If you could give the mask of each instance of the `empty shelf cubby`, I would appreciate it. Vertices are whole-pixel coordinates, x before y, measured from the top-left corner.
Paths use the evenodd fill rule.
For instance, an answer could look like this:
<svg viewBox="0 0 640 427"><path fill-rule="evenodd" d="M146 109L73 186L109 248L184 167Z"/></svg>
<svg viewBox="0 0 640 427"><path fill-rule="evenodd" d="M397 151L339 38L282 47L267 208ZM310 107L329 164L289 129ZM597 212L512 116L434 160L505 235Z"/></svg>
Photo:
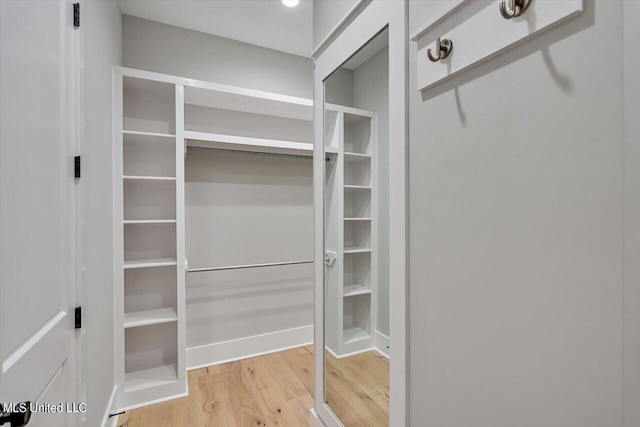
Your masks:
<svg viewBox="0 0 640 427"><path fill-rule="evenodd" d="M124 220L171 220L176 218L176 184L175 180L150 180L130 178L125 178L123 183L124 187Z"/></svg>
<svg viewBox="0 0 640 427"><path fill-rule="evenodd" d="M175 137L139 132L123 131L123 171L125 176L141 176L176 177L176 142Z"/></svg>
<svg viewBox="0 0 640 427"><path fill-rule="evenodd" d="M344 113L344 153L371 154L373 145L371 141L372 137L371 130L371 117L364 116L347 113Z"/></svg>
<svg viewBox="0 0 640 427"><path fill-rule="evenodd" d="M175 135L175 85L173 84L131 77L124 77L123 82L124 95L123 104L123 130L138 131Z"/></svg>
<svg viewBox="0 0 640 427"><path fill-rule="evenodd" d="M170 322L125 329L125 391L129 392L177 381L177 322Z"/></svg>
<svg viewBox="0 0 640 427"><path fill-rule="evenodd" d="M129 261L159 259L176 259L176 229L175 224L125 224L124 229L124 260Z"/></svg>
<svg viewBox="0 0 640 427"><path fill-rule="evenodd" d="M371 249L371 221L345 221L344 226L344 246L345 252L361 249Z"/></svg>
<svg viewBox="0 0 640 427"><path fill-rule="evenodd" d="M371 218L371 190L366 188L351 187L345 186L344 191L344 218Z"/></svg>
<svg viewBox="0 0 640 427"><path fill-rule="evenodd" d="M344 299L343 308L343 339L344 343L353 343L361 340L365 340L371 337L370 329L371 325L370 312L370 295L366 294Z"/></svg>

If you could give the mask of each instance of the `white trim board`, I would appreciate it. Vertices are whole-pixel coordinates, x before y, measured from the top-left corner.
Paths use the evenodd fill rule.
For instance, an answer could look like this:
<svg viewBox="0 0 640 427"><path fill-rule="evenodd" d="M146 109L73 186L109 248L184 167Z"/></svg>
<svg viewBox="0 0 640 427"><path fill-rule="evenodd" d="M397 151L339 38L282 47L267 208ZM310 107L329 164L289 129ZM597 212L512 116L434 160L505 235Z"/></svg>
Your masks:
<svg viewBox="0 0 640 427"><path fill-rule="evenodd" d="M311 53L311 57L316 58L326 49L359 14L367 5L371 0L359 0L347 13L329 32L313 49Z"/></svg>
<svg viewBox="0 0 640 427"><path fill-rule="evenodd" d="M390 338L387 336L376 330L374 336L375 350L379 353L384 356L388 359L390 358L389 352Z"/></svg>
<svg viewBox="0 0 640 427"><path fill-rule="evenodd" d="M118 415L109 418L110 413L113 413L117 391L117 386L118 385L114 386L110 397L105 409L105 413L103 415L101 426L104 427L117 427Z"/></svg>
<svg viewBox="0 0 640 427"><path fill-rule="evenodd" d="M191 370L214 365L240 360L308 345L313 343L313 325L284 330L205 345L187 348L187 370Z"/></svg>
<svg viewBox="0 0 640 427"><path fill-rule="evenodd" d="M310 408L309 419L309 423L310 427L326 427L319 418L317 414L313 408L311 410Z"/></svg>

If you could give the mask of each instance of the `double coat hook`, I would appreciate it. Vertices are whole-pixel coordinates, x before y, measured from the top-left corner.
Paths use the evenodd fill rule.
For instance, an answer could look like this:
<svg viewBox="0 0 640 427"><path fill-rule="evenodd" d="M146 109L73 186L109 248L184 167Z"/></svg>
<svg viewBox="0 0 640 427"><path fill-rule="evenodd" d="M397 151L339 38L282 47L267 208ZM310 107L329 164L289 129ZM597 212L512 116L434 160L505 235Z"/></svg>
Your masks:
<svg viewBox="0 0 640 427"><path fill-rule="evenodd" d="M532 0L509 0L507 5L506 1L501 1L499 4L499 8L502 15L505 19L511 19L522 15L526 11L530 4Z"/></svg>
<svg viewBox="0 0 640 427"><path fill-rule="evenodd" d="M450 55L453 48L453 44L450 39L441 39L439 36L436 40L436 47L437 55L435 58L432 54L430 49L427 50L427 55L430 61L434 62L438 62L438 61L446 58Z"/></svg>

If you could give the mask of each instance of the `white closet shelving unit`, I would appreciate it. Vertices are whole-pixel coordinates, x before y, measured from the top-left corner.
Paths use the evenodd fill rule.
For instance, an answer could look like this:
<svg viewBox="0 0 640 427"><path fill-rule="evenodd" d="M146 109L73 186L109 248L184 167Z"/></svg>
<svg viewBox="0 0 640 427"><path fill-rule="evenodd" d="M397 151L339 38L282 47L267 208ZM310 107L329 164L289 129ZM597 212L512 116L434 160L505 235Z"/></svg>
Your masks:
<svg viewBox="0 0 640 427"><path fill-rule="evenodd" d="M313 113L311 100L115 66L114 73L114 279L116 302L115 348L116 356L117 409L126 410L187 395L186 356L185 288L187 265L185 250L185 155L187 146L239 151L257 151L311 156L313 144L302 141L273 139L185 129L185 111L194 106L310 121Z"/></svg>
<svg viewBox="0 0 640 427"><path fill-rule="evenodd" d="M329 104L325 108L325 151L327 159L326 167L325 218L325 249L331 257L335 256L335 262L326 268L326 301L325 330L327 347L338 358L374 348L376 309L376 252L377 235L375 225L376 217L376 114L369 111Z"/></svg>

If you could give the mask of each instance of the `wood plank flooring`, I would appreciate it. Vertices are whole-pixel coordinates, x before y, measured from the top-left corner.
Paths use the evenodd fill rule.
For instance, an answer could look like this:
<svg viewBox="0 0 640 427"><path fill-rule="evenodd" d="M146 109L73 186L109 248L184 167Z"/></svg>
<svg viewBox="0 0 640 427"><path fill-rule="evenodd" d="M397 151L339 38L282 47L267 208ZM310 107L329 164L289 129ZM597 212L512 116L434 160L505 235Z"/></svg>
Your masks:
<svg viewBox="0 0 640 427"><path fill-rule="evenodd" d="M340 359L336 359L329 352L325 352L327 376L325 381L326 393L326 400L330 408L346 427L387 427L389 423L389 360L374 350L361 354Z"/></svg>
<svg viewBox="0 0 640 427"><path fill-rule="evenodd" d="M119 417L118 426L125 427L309 427L309 409L313 407L313 346L308 346L215 366L189 371L189 397L174 400L129 411ZM327 358L328 370L331 379L327 378L327 396L331 407L345 423L347 427L368 426L366 427L388 426L388 361L375 351L339 360L332 357Z"/></svg>

